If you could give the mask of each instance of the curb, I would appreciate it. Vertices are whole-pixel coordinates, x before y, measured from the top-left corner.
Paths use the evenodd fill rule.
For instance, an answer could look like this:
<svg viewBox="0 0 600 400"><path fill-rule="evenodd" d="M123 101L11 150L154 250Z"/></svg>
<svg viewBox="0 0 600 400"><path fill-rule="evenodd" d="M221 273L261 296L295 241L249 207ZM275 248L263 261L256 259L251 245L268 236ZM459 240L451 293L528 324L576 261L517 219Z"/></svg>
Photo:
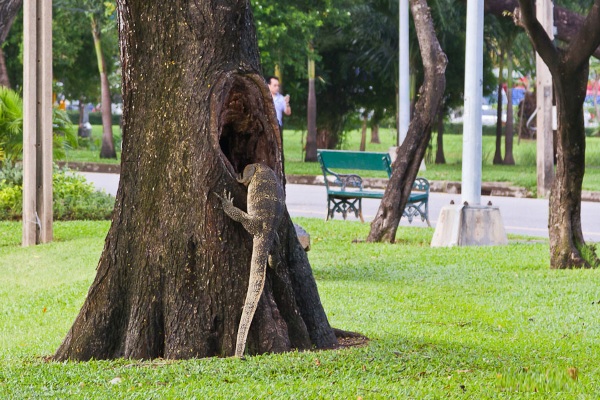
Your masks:
<svg viewBox="0 0 600 400"><path fill-rule="evenodd" d="M508 183L504 182L483 182L481 188L481 194L485 196L515 197L518 198L534 198L531 192L524 187L512 186ZM72 169L84 172L111 173L120 174L120 164L109 164L95 163L59 161L55 163L61 167L66 166ZM453 181L430 181L430 191L442 193L461 194L461 182ZM302 175L286 175L286 182L293 184L324 185L324 180L323 176ZM387 185L388 179L384 178L363 178L364 187L379 189L384 189ZM595 202L600 202L600 192L582 191L582 201Z"/></svg>

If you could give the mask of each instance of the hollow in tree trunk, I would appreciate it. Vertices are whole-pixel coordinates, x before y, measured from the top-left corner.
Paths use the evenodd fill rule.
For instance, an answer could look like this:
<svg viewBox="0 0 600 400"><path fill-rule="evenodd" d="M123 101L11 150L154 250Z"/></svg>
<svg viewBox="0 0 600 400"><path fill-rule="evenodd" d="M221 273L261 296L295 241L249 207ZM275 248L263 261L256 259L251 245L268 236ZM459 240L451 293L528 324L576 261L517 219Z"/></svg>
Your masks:
<svg viewBox="0 0 600 400"><path fill-rule="evenodd" d="M123 70L123 150L121 176L112 222L97 269L97 274L78 317L54 356L56 360L79 360L124 358L149 359L160 357L172 359L233 355L238 326L247 289L253 239L241 225L224 214L218 196L226 190L232 193L235 206L246 210L246 188L234 179L250 163L261 163L272 168L283 183L281 145L272 97L259 71L258 52L251 12L248 0L196 1L118 0L120 41ZM268 268L265 287L249 332L246 352L254 354L336 346L337 340L324 312L306 255L298 241L287 211L278 230L279 244L273 251L280 261L275 269Z"/></svg>
<svg viewBox="0 0 600 400"><path fill-rule="evenodd" d="M549 213L550 268L574 268L599 266L600 262L592 247L586 245L583 237L581 223L581 196L582 184L585 168L585 149L586 141L583 116L583 106L586 94L590 56L600 44L600 0L595 0L583 25L569 47L564 50L556 48L536 18L533 0L519 0L521 8L516 20L524 26L536 50L548 66L553 78L558 118L556 175L551 189Z"/></svg>
<svg viewBox="0 0 600 400"><path fill-rule="evenodd" d="M372 242L394 242L398 225L415 179L428 146L431 134L431 127L442 102L445 86L445 70L447 63L447 58L440 46L436 36L428 6L426 0L411 0L410 4L424 67L424 79L415 107L415 111L405 139L401 146L396 151L396 159L392 166L393 171L368 236L367 241Z"/></svg>

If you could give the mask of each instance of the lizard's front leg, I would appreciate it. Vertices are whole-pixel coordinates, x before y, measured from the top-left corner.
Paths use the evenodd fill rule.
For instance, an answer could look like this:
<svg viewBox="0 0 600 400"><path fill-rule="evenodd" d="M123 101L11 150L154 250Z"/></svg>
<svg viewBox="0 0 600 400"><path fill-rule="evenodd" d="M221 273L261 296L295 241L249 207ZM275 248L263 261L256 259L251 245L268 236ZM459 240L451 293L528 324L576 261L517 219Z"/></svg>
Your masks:
<svg viewBox="0 0 600 400"><path fill-rule="evenodd" d="M225 189L223 197L219 196L218 194L214 193L217 197L221 199L221 203L224 211L230 218L242 224L249 233L253 235L257 234L257 225L252 217L247 213L238 208L233 205L233 199L231 193L226 190Z"/></svg>

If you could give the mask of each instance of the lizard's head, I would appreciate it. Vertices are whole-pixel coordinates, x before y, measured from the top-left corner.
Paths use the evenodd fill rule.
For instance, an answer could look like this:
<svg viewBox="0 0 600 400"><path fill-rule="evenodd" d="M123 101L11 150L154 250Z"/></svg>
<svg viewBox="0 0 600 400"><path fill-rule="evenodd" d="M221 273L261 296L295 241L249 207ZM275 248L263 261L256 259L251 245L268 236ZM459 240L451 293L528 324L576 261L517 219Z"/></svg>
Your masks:
<svg viewBox="0 0 600 400"><path fill-rule="evenodd" d="M256 172L257 170L261 168L261 164L248 164L244 169L241 178L237 179L238 182L243 184L246 186L248 186L252 178Z"/></svg>

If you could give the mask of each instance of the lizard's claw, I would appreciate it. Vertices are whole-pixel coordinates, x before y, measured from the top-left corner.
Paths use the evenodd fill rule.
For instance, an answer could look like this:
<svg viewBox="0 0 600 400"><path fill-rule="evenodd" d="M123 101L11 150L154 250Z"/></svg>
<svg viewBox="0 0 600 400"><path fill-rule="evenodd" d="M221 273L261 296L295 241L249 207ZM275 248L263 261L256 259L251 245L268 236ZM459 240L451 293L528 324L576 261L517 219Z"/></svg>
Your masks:
<svg viewBox="0 0 600 400"><path fill-rule="evenodd" d="M223 196L220 195L215 192L212 192L212 195L213 194L220 199L223 206L225 207L227 204L232 205L233 205L233 198L231 194L231 193L224 189Z"/></svg>
<svg viewBox="0 0 600 400"><path fill-rule="evenodd" d="M228 203L232 205L233 203L233 197L231 193L226 190L224 190L222 201Z"/></svg>

